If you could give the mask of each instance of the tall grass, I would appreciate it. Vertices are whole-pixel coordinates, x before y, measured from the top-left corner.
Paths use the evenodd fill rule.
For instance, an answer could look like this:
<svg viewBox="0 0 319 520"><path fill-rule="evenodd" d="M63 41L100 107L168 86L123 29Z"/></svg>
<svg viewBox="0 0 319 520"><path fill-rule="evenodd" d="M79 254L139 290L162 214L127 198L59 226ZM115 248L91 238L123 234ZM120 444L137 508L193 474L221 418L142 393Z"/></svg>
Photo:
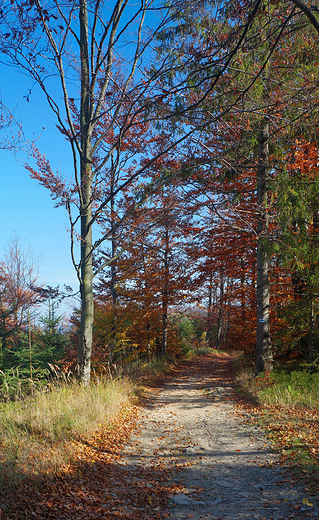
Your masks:
<svg viewBox="0 0 319 520"><path fill-rule="evenodd" d="M265 388L262 387L263 381L261 377L261 387L259 391L259 398L266 404L275 404L281 406L296 408L305 408L319 410L319 374L310 374L304 371L292 371L291 373L281 370L277 370L269 376L269 381Z"/></svg>
<svg viewBox="0 0 319 520"><path fill-rule="evenodd" d="M72 455L72 441L87 437L103 423L110 422L114 416L124 405L128 405L133 391L132 386L126 379L100 381L85 388L75 383L54 388L45 393L39 393L23 401L0 403L1 420L0 427L0 473L2 480L12 480L27 476L38 477L45 474L57 472L66 459Z"/></svg>
<svg viewBox="0 0 319 520"><path fill-rule="evenodd" d="M115 373L119 377L126 377L130 379L134 384L153 378L162 373L168 370L176 361L174 358L170 358L166 356L167 357L154 357L147 361L139 359L134 361L130 363L127 363L117 369Z"/></svg>
<svg viewBox="0 0 319 520"><path fill-rule="evenodd" d="M168 370L177 360L167 358L155 358L148 361L138 360L125 365L114 365L108 378L96 379L89 387L85 388L76 383L49 385L44 389L32 380L25 380L21 382L17 371L10 374L3 374L3 380L0 407L0 479L13 482L26 477L40 478L45 475L58 473L66 460L71 458L76 440L88 438L99 426L110 423L123 407L130 405L134 392L138 392L138 386L150 381L156 376ZM210 349L196 349L193 354L208 354ZM32 384L31 390L27 388L22 392L22 385Z"/></svg>
<svg viewBox="0 0 319 520"><path fill-rule="evenodd" d="M270 440L280 453L285 461L289 462L296 470L297 474L307 478L309 487L318 493L319 459L317 455L319 451L319 443L317 427L319 418L319 373L308 373L302 366L298 371L295 363L282 366L277 365L271 374L264 374L254 377L253 365L247 366L242 357L237 362L236 372L239 389L243 393L252 397L262 405L254 412L254 418L262 426Z"/></svg>
<svg viewBox="0 0 319 520"><path fill-rule="evenodd" d="M221 353L204 345L196 348L186 348L182 350L181 356L177 359L173 356L167 355L164 357L153 357L149 360L144 360L138 359L129 363L125 363L122 365L114 366L113 372L116 377L127 377L135 384L141 382L145 382L168 370L178 361L186 360L198 355L203 356L213 353Z"/></svg>
<svg viewBox="0 0 319 520"><path fill-rule="evenodd" d="M262 374L256 378L254 375L254 369L241 361L237 365L236 370L237 374L236 378L241 391L249 395L264 404L284 407L313 409L319 411L319 373L311 374L304 370L290 370L288 365L287 367L275 367L271 374Z"/></svg>

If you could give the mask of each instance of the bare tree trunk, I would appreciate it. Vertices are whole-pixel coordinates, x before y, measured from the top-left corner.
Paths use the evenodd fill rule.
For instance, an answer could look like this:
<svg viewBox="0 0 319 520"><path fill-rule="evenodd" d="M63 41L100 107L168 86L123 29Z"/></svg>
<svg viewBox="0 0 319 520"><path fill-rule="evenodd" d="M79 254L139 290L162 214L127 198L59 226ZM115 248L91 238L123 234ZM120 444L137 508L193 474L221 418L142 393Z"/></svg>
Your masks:
<svg viewBox="0 0 319 520"><path fill-rule="evenodd" d="M217 329L215 347L217 350L220 346L220 344L222 329L223 324L224 306L223 308L224 300L224 276L223 272L221 272L220 285L220 308L217 321Z"/></svg>
<svg viewBox="0 0 319 520"><path fill-rule="evenodd" d="M81 317L78 352L77 362L79 379L84 386L88 385L90 381L91 361L93 338L94 305L93 300L93 277L92 254L92 155L90 123L90 85L89 76L90 72L89 57L88 34L88 17L86 0L80 0L79 18L80 24L81 74L81 95L80 118L81 140L81 157L80 161L81 173L80 214L81 228L81 260L80 269L81 277L80 281L81 307Z"/></svg>
<svg viewBox="0 0 319 520"><path fill-rule="evenodd" d="M257 197L258 212L257 229L257 233L258 237L257 242L257 328L256 351L256 372L268 371L272 370L272 362L273 358L270 337L270 330L269 307L270 300L269 283L269 262L266 241L268 233L268 215L266 210L268 194L267 184L268 172L269 150L269 122L267 116L262 120L258 141L259 141L258 160Z"/></svg>
<svg viewBox="0 0 319 520"><path fill-rule="evenodd" d="M225 336L225 343L227 346L227 343L231 326L231 305L229 300L229 296L228 295L225 302L225 306L227 310L227 315ZM227 295L232 294L232 290L234 279L232 278L228 278L226 287Z"/></svg>
<svg viewBox="0 0 319 520"><path fill-rule="evenodd" d="M215 348L218 349L219 349L220 345L221 336L223 321L223 314L224 310L222 306L219 311L217 322L217 330L216 335Z"/></svg>
<svg viewBox="0 0 319 520"><path fill-rule="evenodd" d="M112 301L113 315L111 329L110 353L109 358L109 362L113 364L114 358L114 353L117 341L117 290L116 286L117 282L116 275L117 277L117 271L115 261L113 261L110 268L111 270L111 291ZM114 197L115 181L114 168L113 157L112 160L112 171L111 176L110 199L111 220L110 224L111 230L111 240L112 258L116 257L117 248L116 235L116 227L115 204L115 195Z"/></svg>
<svg viewBox="0 0 319 520"><path fill-rule="evenodd" d="M316 255L318 248L318 239L319 223L318 208L318 204L314 203L312 209L312 214L313 224L311 246L311 271L315 272ZM315 294L315 288L312 281L310 283L310 288L311 292L310 297L310 327L309 336L310 334L309 343L309 363L311 364L313 361L313 356L314 332L316 328L316 322L315 301L316 303Z"/></svg>
<svg viewBox="0 0 319 520"><path fill-rule="evenodd" d="M150 334L151 326L149 322L148 322L146 326L147 338L147 358L149 362L151 358L151 349Z"/></svg>
<svg viewBox="0 0 319 520"><path fill-rule="evenodd" d="M243 257L241 260L241 279L240 277L241 285L241 318L243 323L245 322L246 316L246 308L245 289L245 265Z"/></svg>
<svg viewBox="0 0 319 520"><path fill-rule="evenodd" d="M168 257L169 251L169 241L168 222L165 231L165 238L164 261L163 259L164 265L164 282L162 294L162 344L161 355L165 356L167 348L168 326L168 293L169 271L169 261Z"/></svg>
<svg viewBox="0 0 319 520"><path fill-rule="evenodd" d="M81 218L81 226L83 230L86 229L86 234L83 232L81 236L82 240L81 251L81 282L80 286L81 298L81 318L79 339L78 356L77 360L78 368L78 375L82 384L86 386L90 383L91 360L93 337L94 303L93 302L93 281L92 258L92 235L91 228L88 229L88 223L91 219L91 212L87 211Z"/></svg>
<svg viewBox="0 0 319 520"><path fill-rule="evenodd" d="M209 282L209 290L208 299L207 320L207 328L206 337L208 346L211 348L213 347L213 324L212 320L213 302L213 296L212 275L212 270L210 271Z"/></svg>
<svg viewBox="0 0 319 520"><path fill-rule="evenodd" d="M149 283L147 273L147 269L145 259L145 252L143 242L141 245L142 258L143 270L143 274L145 282L145 294L148 294L149 290ZM147 321L146 326L146 336L147 354L147 358L150 362L151 356L151 325L150 321ZM146 301L143 305L145 314L146 317L148 314L148 303L146 299Z"/></svg>
<svg viewBox="0 0 319 520"><path fill-rule="evenodd" d="M167 305L163 300L163 305L162 324L162 343L161 356L165 356L167 348L168 327L168 320Z"/></svg>

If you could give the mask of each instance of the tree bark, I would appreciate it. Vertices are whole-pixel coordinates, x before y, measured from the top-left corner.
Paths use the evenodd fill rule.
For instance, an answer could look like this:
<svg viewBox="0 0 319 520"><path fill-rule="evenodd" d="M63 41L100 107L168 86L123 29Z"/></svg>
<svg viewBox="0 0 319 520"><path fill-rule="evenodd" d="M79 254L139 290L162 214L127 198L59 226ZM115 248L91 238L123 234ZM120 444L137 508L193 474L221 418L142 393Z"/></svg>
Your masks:
<svg viewBox="0 0 319 520"><path fill-rule="evenodd" d="M165 301L164 302L163 300L163 305L162 324L162 343L161 356L165 356L167 349L168 326L168 318L167 305ZM165 299L165 295L163 299L164 300Z"/></svg>
<svg viewBox="0 0 319 520"><path fill-rule="evenodd" d="M94 314L93 291L92 245L92 230L90 224L92 216L89 203L86 208L83 208L81 218L81 281L80 285L81 303L81 318L79 340L77 364L78 364L78 375L82 384L86 387L90 381L91 359L93 339L93 326Z"/></svg>
<svg viewBox="0 0 319 520"><path fill-rule="evenodd" d="M240 279L241 285L241 318L243 323L245 322L246 316L246 307L245 288L245 263L243 257L241 260L241 275Z"/></svg>
<svg viewBox="0 0 319 520"><path fill-rule="evenodd" d="M213 315L212 317L213 311L213 275L212 270L211 268L209 275L209 286L208 299L207 320L207 328L206 337L207 343L210 348L213 348Z"/></svg>
<svg viewBox="0 0 319 520"><path fill-rule="evenodd" d="M168 326L168 294L169 272L169 257L168 259L169 251L169 238L168 223L166 223L165 236L164 238L165 242L164 257L163 261L164 265L164 281L162 293L162 344L161 355L165 356L167 348Z"/></svg>
<svg viewBox="0 0 319 520"><path fill-rule="evenodd" d="M114 362L114 354L117 342L117 303L118 298L117 291L117 278L116 259L111 264L110 268L111 272L111 292L113 313L111 329L111 336L110 347L109 362L112 363ZM115 259L117 252L116 223L115 204L115 197L114 193L115 187L115 174L114 170L113 157L112 160L111 184L110 189L110 201L111 219L110 223L111 233L111 244L112 258Z"/></svg>
<svg viewBox="0 0 319 520"><path fill-rule="evenodd" d="M86 0L80 0L79 18L80 26L80 48L81 70L81 95L80 118L81 143L80 162L81 173L80 200L81 244L80 279L81 311L81 317L77 363L77 370L80 381L85 386L89 385L90 379L92 346L93 342L93 327L94 313L93 288L92 243L92 153L90 118L90 75L89 56L88 33L88 17Z"/></svg>
<svg viewBox="0 0 319 520"><path fill-rule="evenodd" d="M219 349L220 345L222 329L223 324L224 306L224 276L223 272L221 272L220 285L220 308L217 321L217 329L215 347L217 349Z"/></svg>
<svg viewBox="0 0 319 520"><path fill-rule="evenodd" d="M269 122L267 116L262 121L258 139L259 148L258 153L257 201L258 210L257 231L258 238L257 241L257 328L256 351L256 373L272 370L272 362L273 358L270 337L270 330L269 307L270 298L269 285L269 262L266 241L268 233L268 222L267 205L268 191L267 187L269 154Z"/></svg>

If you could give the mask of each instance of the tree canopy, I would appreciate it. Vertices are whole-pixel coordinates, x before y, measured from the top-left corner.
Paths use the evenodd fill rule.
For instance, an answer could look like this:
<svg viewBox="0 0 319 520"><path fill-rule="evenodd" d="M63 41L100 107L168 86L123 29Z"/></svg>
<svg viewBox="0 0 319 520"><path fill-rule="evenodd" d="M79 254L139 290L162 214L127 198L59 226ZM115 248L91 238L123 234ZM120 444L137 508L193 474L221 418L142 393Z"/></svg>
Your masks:
<svg viewBox="0 0 319 520"><path fill-rule="evenodd" d="M206 323L200 337L212 346L230 345L252 351L257 347L256 371L270 370L274 353L312 353L318 350L315 328L317 312L317 258L318 206L317 202L318 140L317 104L318 100L317 53L319 27L315 10L298 0L263 2L227 2L218 6L204 0L162 2L117 0L111 7L108 2L82 0L64 3L36 0L28 3L4 2L1 8L0 49L4 60L30 76L40 86L56 118L57 128L69 144L74 168L71 180L54 171L42 150L33 147L33 157L26 166L33 178L50 191L55 204L66 208L69 219L71 254L80 285L81 309L78 338L77 371L82 384L89 384L93 345L96 359L111 360L124 349L134 357L179 350L177 315L191 306Z"/></svg>

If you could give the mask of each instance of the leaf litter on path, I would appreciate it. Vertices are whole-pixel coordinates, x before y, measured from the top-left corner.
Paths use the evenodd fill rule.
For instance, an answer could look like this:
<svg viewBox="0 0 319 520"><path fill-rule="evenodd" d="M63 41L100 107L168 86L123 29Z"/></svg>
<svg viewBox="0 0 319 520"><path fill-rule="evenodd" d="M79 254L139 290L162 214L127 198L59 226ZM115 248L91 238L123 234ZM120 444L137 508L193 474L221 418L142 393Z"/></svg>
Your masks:
<svg viewBox="0 0 319 520"><path fill-rule="evenodd" d="M22 484L10 498L3 493L2 518L28 519L33 518L59 520L108 519L159 520L168 518L253 519L279 520L308 518L319 519L317 499L309 495L287 466L281 466L279 457L272 449L262 430L251 421L249 409L238 407L230 367L230 356L212 355L188 361L171 370L156 389L149 389L142 405L123 411L110 428L101 428L92 438L77 443L75 460L61 468L59 476L38 485L33 482Z"/></svg>

